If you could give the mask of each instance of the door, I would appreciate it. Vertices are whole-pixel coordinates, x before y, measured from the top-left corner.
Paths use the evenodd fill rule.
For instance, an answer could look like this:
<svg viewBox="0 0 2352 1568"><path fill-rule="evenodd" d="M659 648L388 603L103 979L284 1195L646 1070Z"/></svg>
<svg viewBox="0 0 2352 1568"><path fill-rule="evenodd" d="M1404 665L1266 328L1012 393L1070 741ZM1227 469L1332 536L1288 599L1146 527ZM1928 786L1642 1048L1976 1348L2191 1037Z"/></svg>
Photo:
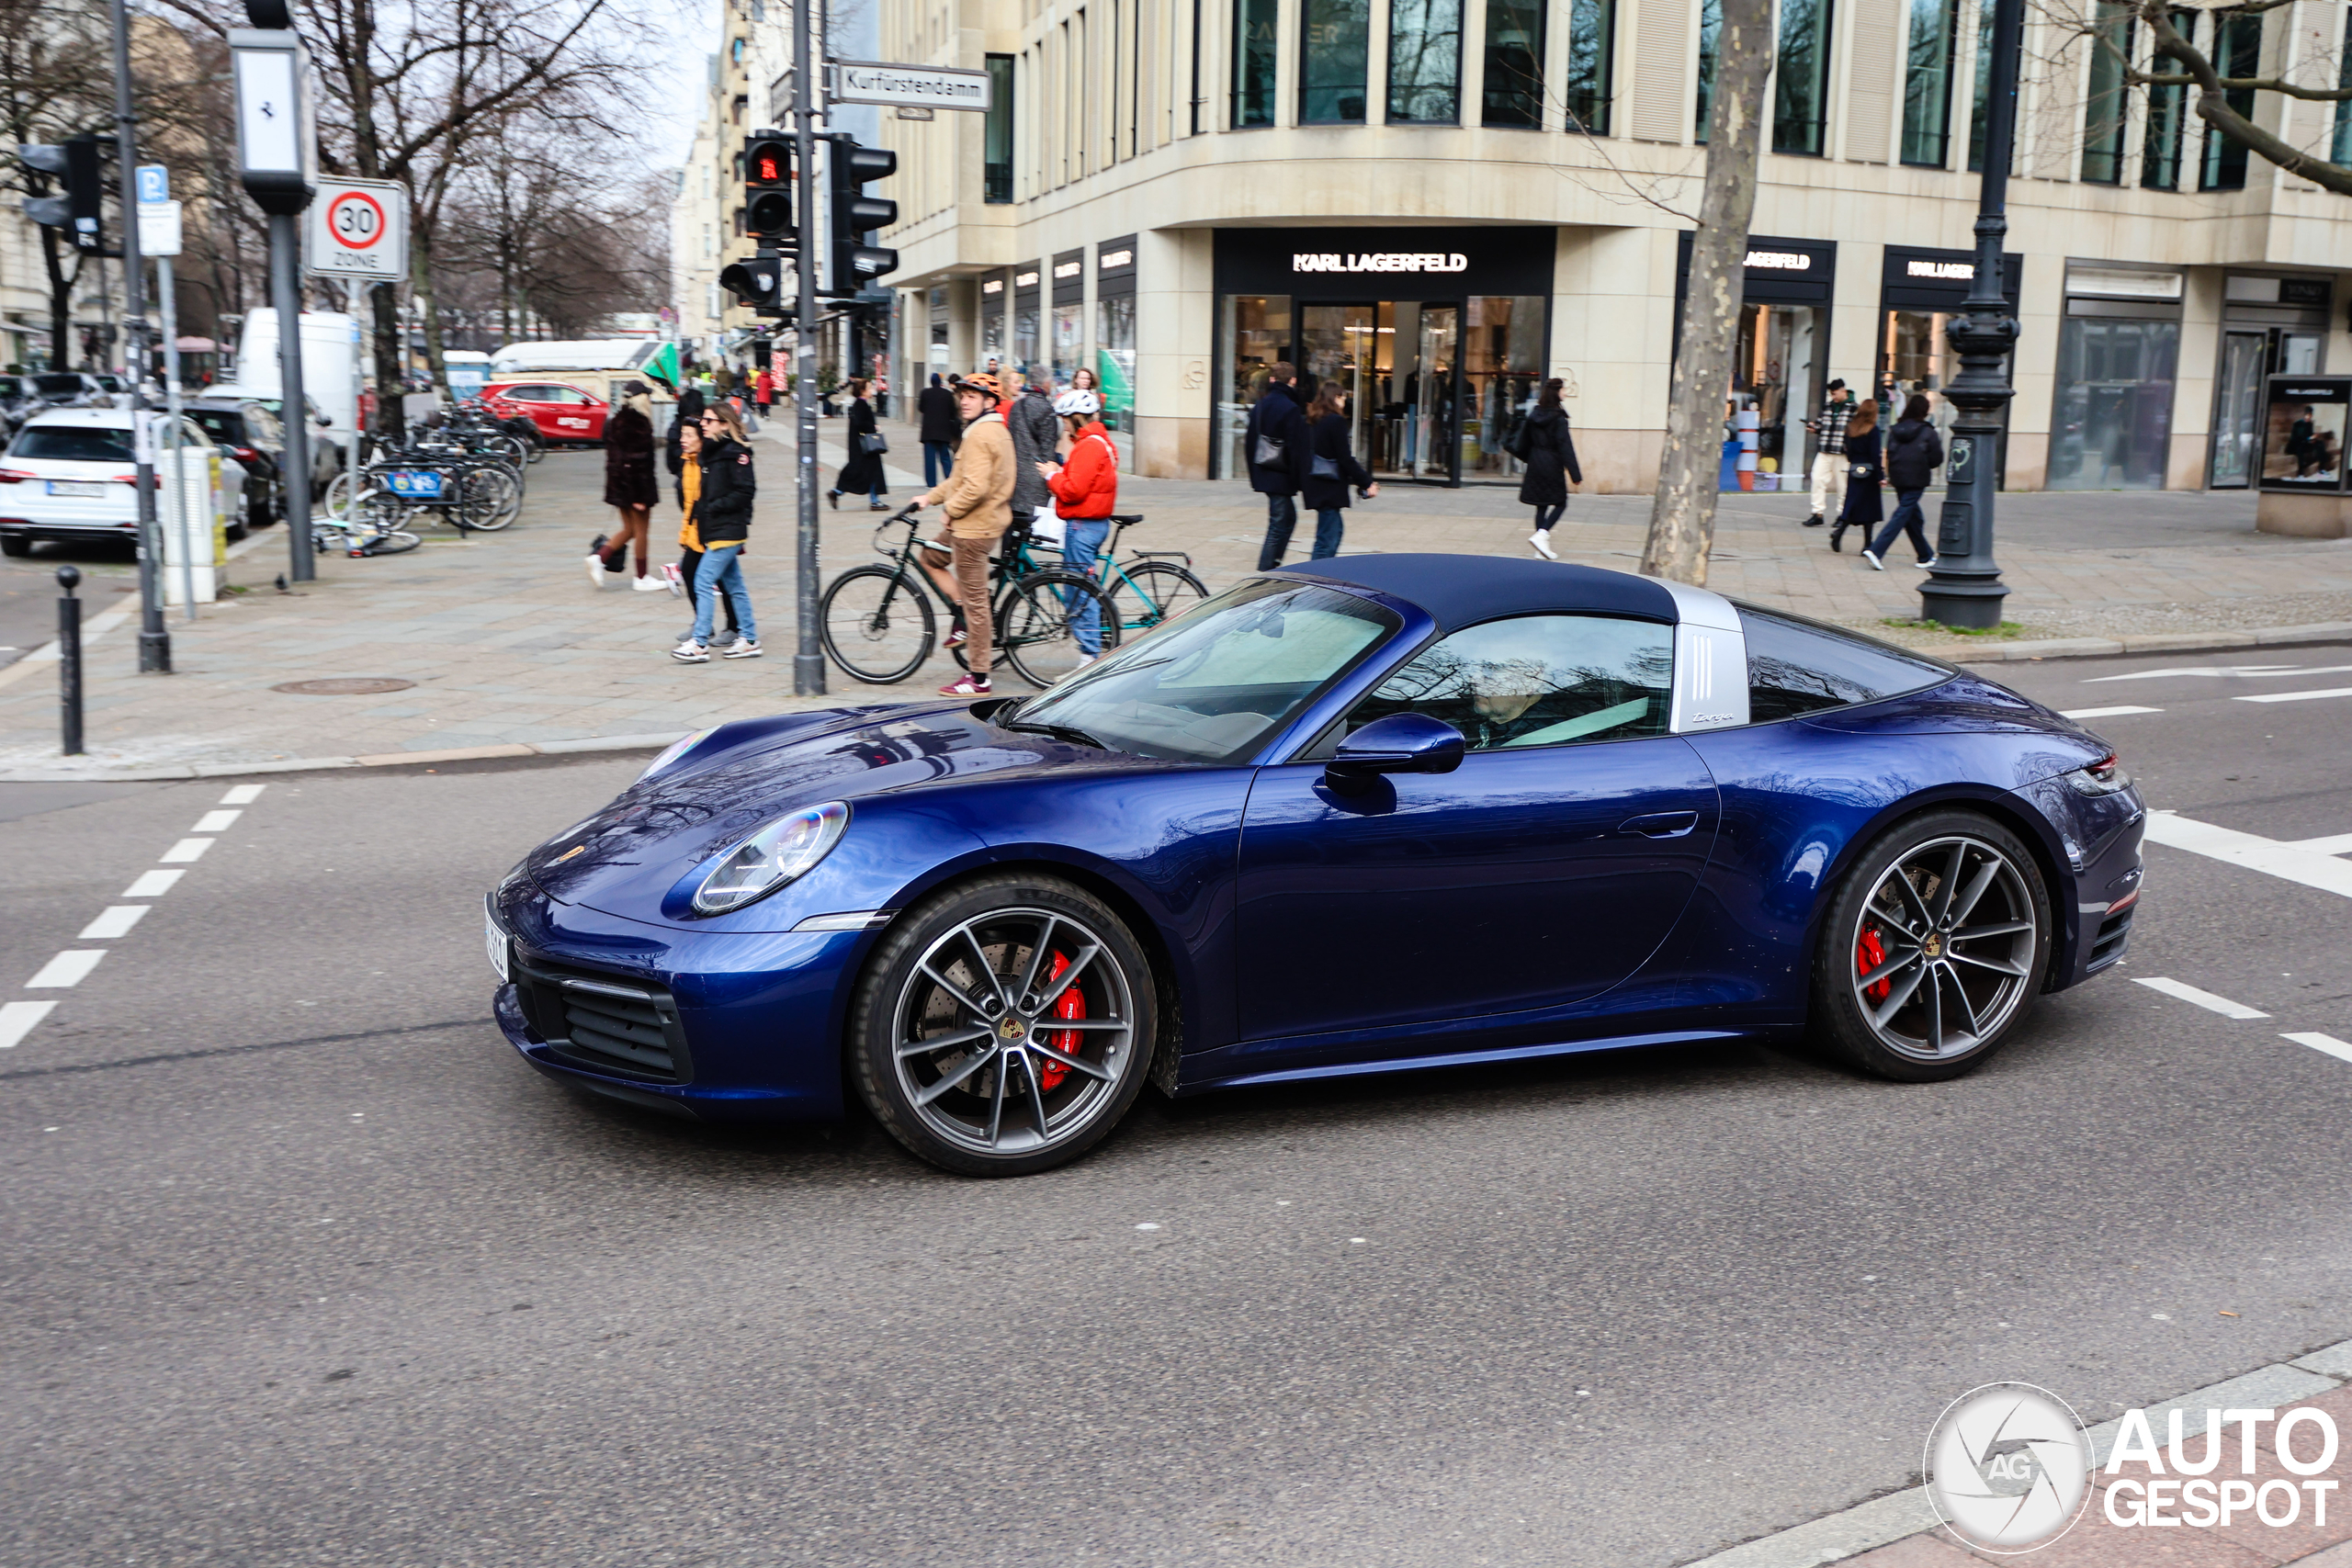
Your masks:
<svg viewBox="0 0 2352 1568"><path fill-rule="evenodd" d="M2257 430L2267 336L2262 332L2226 332L2216 382L2216 406L2209 476L2210 488L2246 488L2255 471Z"/></svg>
<svg viewBox="0 0 2352 1568"><path fill-rule="evenodd" d="M1457 353L1459 308L1453 304L1423 303L1418 310L1418 362L1408 397L1415 427L1412 474L1417 478L1451 483L1457 478L1458 441Z"/></svg>
<svg viewBox="0 0 2352 1568"><path fill-rule="evenodd" d="M1711 775L1691 747L1666 730L1670 692L1671 627L1610 617L1541 615L1492 623L1451 635L1390 677L1312 751L1325 755L1344 731L1398 712L1427 713L1462 729L1470 750L1453 773L1386 777L1361 795L1334 794L1313 758L1262 771L1245 814L1237 895L1240 1038L1246 1042L1344 1035L1299 1043L1306 1057L1425 1055L1433 1038L1523 1023L1510 1016L1588 999L1628 978L1661 945L1688 904L1714 838L1718 805Z"/></svg>

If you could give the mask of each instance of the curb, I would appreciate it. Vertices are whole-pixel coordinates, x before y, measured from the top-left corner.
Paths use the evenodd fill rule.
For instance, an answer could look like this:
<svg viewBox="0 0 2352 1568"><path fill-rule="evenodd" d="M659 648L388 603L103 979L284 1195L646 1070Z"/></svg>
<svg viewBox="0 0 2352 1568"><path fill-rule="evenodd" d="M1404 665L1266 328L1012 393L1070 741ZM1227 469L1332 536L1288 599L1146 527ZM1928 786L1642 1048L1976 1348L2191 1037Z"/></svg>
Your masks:
<svg viewBox="0 0 2352 1568"><path fill-rule="evenodd" d="M680 731L530 743L511 743L466 748L322 758L291 758L266 761L200 763L112 770L26 770L0 773L0 784L35 783L145 782L437 763L526 757L660 750L691 732Z"/></svg>
<svg viewBox="0 0 2352 1568"><path fill-rule="evenodd" d="M2199 651L2352 641L2352 621L2229 632L2132 635L2119 638L2064 638L2011 643L1978 651L1964 649L1944 650L1952 662L1969 664L2060 658L2099 657L2175 651Z"/></svg>
<svg viewBox="0 0 2352 1568"><path fill-rule="evenodd" d="M1816 1568L1936 1529L1941 1521L1924 1486L1915 1485L1684 1563L1681 1568ZM2352 1339L2323 1347L2286 1363L2274 1363L2143 1408L2152 1422L2165 1423L2175 1409L2183 1412L2184 1439L2203 1434L2208 1409L2283 1407L2336 1391L2352 1380ZM2120 1425L2120 1418L2088 1428L2094 1470L2105 1462Z"/></svg>

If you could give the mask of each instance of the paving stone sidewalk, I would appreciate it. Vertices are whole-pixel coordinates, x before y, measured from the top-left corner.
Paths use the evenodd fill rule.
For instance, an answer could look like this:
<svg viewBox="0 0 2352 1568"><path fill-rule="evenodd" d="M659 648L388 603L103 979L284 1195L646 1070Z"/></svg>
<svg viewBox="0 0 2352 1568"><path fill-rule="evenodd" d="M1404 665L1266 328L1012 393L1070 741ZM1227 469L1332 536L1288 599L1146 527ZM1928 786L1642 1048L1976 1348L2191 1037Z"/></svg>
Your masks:
<svg viewBox="0 0 2352 1568"><path fill-rule="evenodd" d="M599 453L554 453L531 469L525 515L508 531L462 539L436 526L411 555L363 560L321 556L317 581L280 592L271 583L288 566L283 529L266 530L230 566L234 592L191 622L172 619L176 674L138 675L130 567L82 554L94 636L87 649L87 759L68 764L57 756L56 664L39 654L0 670L0 775L110 774L162 767L224 768L489 748L563 750L675 734L728 719L786 708L925 696L954 674L944 653L902 686L868 688L830 671L827 698L792 697L793 594L789 426L774 423L756 440L764 494L745 563L766 657L683 667L666 654L690 626L690 606L665 594L593 590L582 564L590 539L607 524ZM2352 542L2286 540L2255 533L2250 495L2168 493L2005 496L2000 555L2023 639L2222 635L2325 623L2352 641ZM2000 657L2006 645L1882 625L1917 613L1918 575L1902 547L1884 573L1826 549L1826 531L1803 528L1803 496L1726 496L1709 586L1964 658ZM1508 487L1390 488L1350 512L1348 548L1527 554L1528 513ZM1127 479L1121 506L1149 515L1128 545L1187 550L1213 591L1254 569L1265 516L1261 500L1235 483ZM1646 496L1578 496L1555 536L1566 558L1630 570L1643 543ZM847 495L822 514L825 577L874 557L865 499ZM888 421L890 494L901 501L921 490L913 429ZM322 677L377 677L413 683L386 695L287 694L280 684ZM46 581L62 557L52 547L4 569L8 586ZM656 560L675 559L676 511L666 503L655 514ZM826 422L821 446L829 476L842 459L840 420Z"/></svg>

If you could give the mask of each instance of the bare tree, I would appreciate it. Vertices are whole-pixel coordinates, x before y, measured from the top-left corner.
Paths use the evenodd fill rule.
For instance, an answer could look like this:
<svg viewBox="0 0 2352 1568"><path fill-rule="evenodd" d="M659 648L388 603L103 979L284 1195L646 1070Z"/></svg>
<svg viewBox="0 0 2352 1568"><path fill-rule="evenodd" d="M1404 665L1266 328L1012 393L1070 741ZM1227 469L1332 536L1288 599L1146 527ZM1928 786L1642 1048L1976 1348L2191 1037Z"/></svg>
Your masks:
<svg viewBox="0 0 2352 1568"><path fill-rule="evenodd" d="M107 63L107 20L103 7L90 0L0 0L0 112L10 144L57 141L80 133L110 131L112 125L111 75ZM73 293L80 281L87 255L70 247L56 228L41 226L36 230L49 299L51 367L61 368L71 362ZM14 208L17 197L52 195L52 178L11 156L5 165L5 187Z"/></svg>

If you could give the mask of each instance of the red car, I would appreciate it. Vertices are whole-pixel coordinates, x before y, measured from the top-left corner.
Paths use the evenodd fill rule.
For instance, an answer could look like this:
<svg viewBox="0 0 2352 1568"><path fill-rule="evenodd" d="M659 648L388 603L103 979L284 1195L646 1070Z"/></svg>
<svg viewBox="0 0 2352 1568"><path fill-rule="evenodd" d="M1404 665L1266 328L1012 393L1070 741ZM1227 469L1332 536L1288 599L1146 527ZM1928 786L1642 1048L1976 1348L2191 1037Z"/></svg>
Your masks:
<svg viewBox="0 0 2352 1568"><path fill-rule="evenodd" d="M523 417L531 420L543 438L551 443L601 443L610 409L607 401L578 388L550 381L519 381L488 383L481 393L483 404L500 418Z"/></svg>

